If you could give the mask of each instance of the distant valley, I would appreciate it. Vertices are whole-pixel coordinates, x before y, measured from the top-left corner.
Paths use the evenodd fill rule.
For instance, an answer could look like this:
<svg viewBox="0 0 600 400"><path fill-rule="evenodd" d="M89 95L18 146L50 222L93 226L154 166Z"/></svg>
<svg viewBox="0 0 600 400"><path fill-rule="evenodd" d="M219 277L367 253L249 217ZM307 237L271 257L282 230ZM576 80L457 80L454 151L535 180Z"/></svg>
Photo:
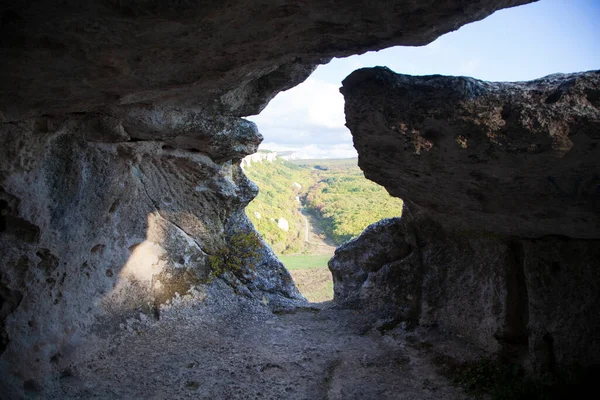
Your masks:
<svg viewBox="0 0 600 400"><path fill-rule="evenodd" d="M402 213L402 200L390 196L384 188L366 179L357 164L357 159L337 159L289 160L279 157L277 153L261 151L243 160L245 174L261 188L258 195L246 209L246 213L262 236L289 269L302 293L312 301L322 301L331 299L333 291L330 275L326 267L327 261L337 246L357 236L369 225L383 218L398 216Z"/></svg>

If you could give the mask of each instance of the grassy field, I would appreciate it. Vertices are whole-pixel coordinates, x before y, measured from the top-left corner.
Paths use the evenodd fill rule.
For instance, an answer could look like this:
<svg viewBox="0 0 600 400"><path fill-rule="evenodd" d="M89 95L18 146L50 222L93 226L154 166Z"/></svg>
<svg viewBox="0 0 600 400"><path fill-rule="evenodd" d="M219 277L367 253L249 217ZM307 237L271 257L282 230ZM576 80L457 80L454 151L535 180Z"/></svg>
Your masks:
<svg viewBox="0 0 600 400"><path fill-rule="evenodd" d="M279 260L283 263L288 270L297 270L317 268L327 268L327 264L328 260L333 256L331 255L296 255L288 256L282 255L278 256Z"/></svg>
<svg viewBox="0 0 600 400"><path fill-rule="evenodd" d="M290 273L302 295L312 302L321 302L328 301L333 299L333 283L331 274L327 267L327 263L332 255L299 255L297 256L279 256L279 258L290 272Z"/></svg>

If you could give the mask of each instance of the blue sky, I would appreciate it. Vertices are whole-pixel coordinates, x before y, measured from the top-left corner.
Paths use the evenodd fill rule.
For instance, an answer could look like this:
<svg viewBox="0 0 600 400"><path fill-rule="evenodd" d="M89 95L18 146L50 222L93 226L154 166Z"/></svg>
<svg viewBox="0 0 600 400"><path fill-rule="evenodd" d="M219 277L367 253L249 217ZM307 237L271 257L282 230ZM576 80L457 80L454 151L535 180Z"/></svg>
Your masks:
<svg viewBox="0 0 600 400"><path fill-rule="evenodd" d="M265 138L261 148L275 150L295 150L304 158L327 158L352 157L356 155L349 131L344 127L343 98L339 92L342 80L355 69L376 66L386 66L399 73L418 75L434 74L471 76L479 79L497 81L520 81L533 79L557 72L573 72L600 69L600 0L542 0L528 5L498 11L484 20L465 25L457 31L449 33L424 47L396 47L341 59L334 59L329 64L321 66L302 84L278 95L260 115L248 118L256 123Z"/></svg>

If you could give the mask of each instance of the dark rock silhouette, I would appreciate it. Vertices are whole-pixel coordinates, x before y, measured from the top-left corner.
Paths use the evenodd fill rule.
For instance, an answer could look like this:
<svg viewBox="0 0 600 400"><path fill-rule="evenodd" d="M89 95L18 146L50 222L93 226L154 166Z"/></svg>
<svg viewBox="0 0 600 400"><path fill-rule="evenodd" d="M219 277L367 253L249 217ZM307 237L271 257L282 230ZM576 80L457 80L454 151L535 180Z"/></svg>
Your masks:
<svg viewBox="0 0 600 400"><path fill-rule="evenodd" d="M165 356L155 376L181 378L188 375L167 372L174 348L178 360L200 345L213 363L223 362L241 377L238 363L254 349L260 357L257 379L284 369L311 364L315 369L305 376L325 375L324 384L288 398L325 393L332 398L377 395L376 386L361 388L360 381L346 391L343 377L371 370L365 382L378 385L380 375L393 379L380 398L391 398L410 385L412 398L462 397L434 372L433 364L412 353L414 369L394 380L381 355L389 353L392 368L405 368L405 353L393 353L387 337L375 336L366 321L358 331L344 310L344 330L336 337L335 314L319 314L327 321L307 323L307 333L292 336L295 365L269 355L282 350L271 344L286 327L269 312L288 313L292 325L305 318L306 305L284 268L261 241L235 269L224 270L210 258L256 234L242 212L257 190L239 168L239 159L255 151L262 138L254 125L241 117L260 112L277 93L303 82L317 65L329 59L397 45L423 45L464 24L484 18L496 10L531 2L527 0L370 1L222 2L166 0L24 1L8 0L0 6L0 380L1 396L119 397L119 393L143 397L156 388L169 388L160 381L145 382L147 361ZM395 334L407 335L406 324L436 325L462 334L478 346L549 369L598 362L597 322L598 256L595 246L598 238L597 73L549 77L530 84L497 85L468 79L418 78L425 89L410 101L366 95L347 100L347 115L366 174L409 202L410 218L382 223L363 236L372 249L357 241L338 251L336 301L378 318L381 332L398 322ZM76 380L116 376L109 366L128 365L128 357L139 367L134 387L111 392L111 382L102 381L96 392ZM310 343L310 329L321 330L346 353L327 352L327 362L312 363L297 356L306 350L313 358L325 352ZM212 376L217 389L201 393L244 397L244 392L231 393L217 368ZM376 79L403 85L417 80L379 71ZM368 130L365 141L388 144L376 154L363 145L361 122ZM211 347L217 344L241 349L228 361ZM374 124L371 112L399 118L382 127ZM246 347L228 337L234 333L253 336ZM373 350L371 357L342 344L347 341ZM157 348L144 355L146 327ZM172 340L184 341L197 331L206 336L172 348ZM275 383L262 394L281 397L284 389ZM358 72L346 82L372 87ZM358 103L372 103L373 109L358 118ZM385 109L396 100L404 111L400 115ZM187 391L201 388L199 381L188 380ZM345 256L358 249L363 253L355 261ZM344 277L344 267L356 272L355 278ZM422 376L435 376L435 382L417 381ZM201 329L176 330L184 323ZM236 321L250 326L236 332ZM402 171L386 164L393 158ZM391 231L385 240L379 229ZM83 372L90 364L100 369ZM386 139L372 140L373 133Z"/></svg>
<svg viewBox="0 0 600 400"><path fill-rule="evenodd" d="M346 119L359 155L359 164L368 178L386 187L390 193L428 210L429 214L443 225L454 229L475 230L534 238L546 235L562 235L574 238L600 238L600 160L598 146L600 126L600 114L597 96L600 85L600 71L572 74L558 74L527 82L505 83L479 81L473 78L436 76L414 77L395 73L386 68L357 70L345 79L341 90L345 97Z"/></svg>
<svg viewBox="0 0 600 400"><path fill-rule="evenodd" d="M397 319L423 325L437 325L511 361L522 362L536 372L557 372L600 364L600 343L596 334L600 326L598 289L600 285L600 194L598 190L600 167L600 112L595 94L600 86L600 72L554 75L530 82L506 83L483 82L471 78L435 76L415 77L396 74L385 68L355 70L344 82L346 120L359 155L359 164L367 177L385 186L391 194L402 197L408 209L401 220L385 220L371 226L358 238L340 247L329 264L334 278L336 303L367 310L375 317Z"/></svg>

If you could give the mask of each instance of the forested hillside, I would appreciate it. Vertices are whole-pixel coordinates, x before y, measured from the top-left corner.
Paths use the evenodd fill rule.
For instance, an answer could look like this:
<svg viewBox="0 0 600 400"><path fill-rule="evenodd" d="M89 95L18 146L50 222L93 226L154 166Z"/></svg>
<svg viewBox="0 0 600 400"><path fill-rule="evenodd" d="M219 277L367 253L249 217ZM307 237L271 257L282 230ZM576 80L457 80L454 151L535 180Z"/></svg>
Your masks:
<svg viewBox="0 0 600 400"><path fill-rule="evenodd" d="M310 182L310 174L306 168L291 164L281 159L277 159L273 162L264 161L254 163L250 166L245 167L245 171L249 178L259 186L260 190L259 195L247 206L246 212L256 228L277 254L286 254L301 253L303 244L301 235L303 221L298 210L300 193ZM287 221L289 228L287 232L280 228L278 223L281 218ZM294 182L298 183L302 188L295 187Z"/></svg>
<svg viewBox="0 0 600 400"><path fill-rule="evenodd" d="M320 159L312 174L315 183L309 188L304 199L304 205L308 208L318 211L324 232L338 245L357 236L369 225L384 218L402 215L402 200L390 196L384 188L365 178L363 173L358 167L354 158L353 163L327 162Z"/></svg>
<svg viewBox="0 0 600 400"><path fill-rule="evenodd" d="M388 195L384 188L364 178L362 171L358 168L356 159L340 160L298 160L290 162L279 159L273 162L263 161L245 167L245 173L260 187L260 192L256 199L247 207L246 212L256 227L277 254L297 254L306 250L304 233L306 221L301 215L300 210L313 215L320 228L336 246L358 235L369 225L383 218L401 215L402 201ZM283 217L290 227L287 232L277 225Z"/></svg>

